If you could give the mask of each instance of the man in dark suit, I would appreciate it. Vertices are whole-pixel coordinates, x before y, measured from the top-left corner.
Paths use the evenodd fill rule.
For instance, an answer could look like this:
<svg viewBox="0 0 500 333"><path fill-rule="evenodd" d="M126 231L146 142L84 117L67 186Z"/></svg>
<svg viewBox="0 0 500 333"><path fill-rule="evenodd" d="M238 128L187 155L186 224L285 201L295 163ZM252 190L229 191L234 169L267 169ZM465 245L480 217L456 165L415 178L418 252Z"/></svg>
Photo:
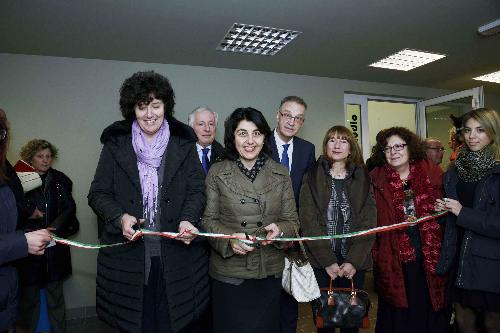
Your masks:
<svg viewBox="0 0 500 333"><path fill-rule="evenodd" d="M198 139L196 146L201 164L206 174L212 164L223 159L224 159L224 149L222 145L215 140L218 118L218 114L208 107L204 106L195 109L188 115L188 123L193 129Z"/></svg>
<svg viewBox="0 0 500 333"><path fill-rule="evenodd" d="M292 184L296 202L298 209L299 196L302 179L309 168L315 161L315 148L313 144L296 136L305 121L305 113L308 106L302 98L295 96L288 96L283 99L276 114L277 125L273 133L269 138L269 143L272 153L272 157L275 161L284 165L289 171L292 180ZM293 297L282 290L280 323L281 333L295 333L296 331L298 316L298 304Z"/></svg>

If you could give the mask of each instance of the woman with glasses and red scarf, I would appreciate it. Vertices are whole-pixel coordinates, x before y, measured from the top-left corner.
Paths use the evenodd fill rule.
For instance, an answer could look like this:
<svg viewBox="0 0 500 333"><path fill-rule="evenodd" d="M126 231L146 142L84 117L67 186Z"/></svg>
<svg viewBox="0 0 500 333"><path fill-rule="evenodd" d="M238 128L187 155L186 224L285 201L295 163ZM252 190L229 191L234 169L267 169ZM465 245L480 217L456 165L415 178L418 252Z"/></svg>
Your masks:
<svg viewBox="0 0 500 333"><path fill-rule="evenodd" d="M445 294L446 278L435 274L435 268L438 261L442 240L442 228L435 218L412 226L378 234L372 252L374 263L374 278L379 297L376 329L377 333L438 333L447 331L447 320L445 306ZM378 166L370 172L372 179L377 208L377 226L384 226L417 219L434 213L435 200L442 197L442 173L440 169L425 159L425 153L420 138L406 128L392 127L378 133L371 157Z"/></svg>

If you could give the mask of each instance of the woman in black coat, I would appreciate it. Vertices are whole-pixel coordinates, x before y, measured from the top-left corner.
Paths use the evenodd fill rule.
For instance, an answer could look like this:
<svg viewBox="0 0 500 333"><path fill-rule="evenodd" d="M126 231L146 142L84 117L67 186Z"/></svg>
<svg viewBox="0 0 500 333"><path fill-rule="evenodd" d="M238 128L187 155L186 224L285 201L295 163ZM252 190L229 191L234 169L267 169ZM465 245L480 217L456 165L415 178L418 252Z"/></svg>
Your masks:
<svg viewBox="0 0 500 333"><path fill-rule="evenodd" d="M486 333L500 332L500 163L500 117L495 110L484 108L470 111L462 119L462 133L465 143L458 152L456 161L444 176L445 198L436 200L436 211L448 210L445 233L440 262L437 269L439 273L450 273L450 285L448 297L455 307L455 318L461 333L477 333L482 326Z"/></svg>
<svg viewBox="0 0 500 333"><path fill-rule="evenodd" d="M75 201L72 196L72 182L65 174L51 167L52 163L57 157L57 148L46 140L34 139L25 144L21 150L21 158L32 166L42 179L42 186L26 193L25 197L27 206L32 207L33 213L28 219L23 219L21 225L17 228L27 232L47 228L52 229L55 234L61 237L65 237L74 232L67 232L77 225ZM67 245L53 243L43 256L29 256L18 264L20 280L22 286L18 316L18 327L30 332L34 331L38 322L40 301L39 294L40 289L44 288L47 294L48 313L52 331L57 332L65 332L65 304L63 292L63 281L72 273L70 249Z"/></svg>
<svg viewBox="0 0 500 333"><path fill-rule="evenodd" d="M151 71L136 73L124 82L120 91L120 107L125 120L116 122L104 130L100 140L104 145L88 197L90 206L104 223L101 236L102 243L118 243L131 239L137 227L141 226L152 230L175 232L196 231L205 203L204 174L195 149L196 136L191 128L173 118L174 93L167 78ZM204 328L196 327L196 321L203 313L209 302L208 277L208 249L206 242L187 233L178 239L165 239L149 235L124 246L101 249L98 255L97 280L97 313L100 318L118 329L129 332L191 332L195 331L204 332Z"/></svg>
<svg viewBox="0 0 500 333"><path fill-rule="evenodd" d="M18 211L16 207L16 186L13 188L12 184L18 183L20 188L20 183L15 173L11 173L9 169L10 166L6 159L6 153L9 133L5 112L0 108L0 219L0 333L14 328L18 301L18 281L16 269L12 264L14 260L27 256L29 253L35 255L43 255L47 244L50 240L50 235L46 229L29 232L25 234L16 230Z"/></svg>

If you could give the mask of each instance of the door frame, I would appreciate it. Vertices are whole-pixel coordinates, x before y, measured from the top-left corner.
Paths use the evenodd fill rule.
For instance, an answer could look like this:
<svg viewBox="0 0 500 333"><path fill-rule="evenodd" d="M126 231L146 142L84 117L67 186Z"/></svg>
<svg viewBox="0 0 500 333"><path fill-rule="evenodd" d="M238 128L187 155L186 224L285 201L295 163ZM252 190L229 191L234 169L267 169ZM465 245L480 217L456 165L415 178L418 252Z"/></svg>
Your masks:
<svg viewBox="0 0 500 333"><path fill-rule="evenodd" d="M417 133L421 138L425 138L427 133L426 118L425 111L426 107L447 102L451 102L455 100L468 97L472 98L472 109L484 107L484 95L483 86L478 87L443 95L435 98L424 100L416 98L404 98L379 95L372 95L352 93L344 93L344 112L345 126L349 128L347 105L350 104L360 105L360 117L361 139L362 151L364 160L368 159L371 153L371 149L369 141L368 112L368 101L400 102L401 103L415 104L416 125Z"/></svg>
<svg viewBox="0 0 500 333"><path fill-rule="evenodd" d="M418 131L418 111L417 104L420 100L418 99L393 97L378 95L367 95L351 93L344 93L344 112L345 126L349 128L347 105L352 104L360 105L361 109L360 115L361 119L360 122L361 126L361 145L363 157L364 160L368 159L371 154L371 149L369 141L368 114L368 101L372 101L393 102L400 103L415 104L416 127Z"/></svg>
<svg viewBox="0 0 500 333"><path fill-rule="evenodd" d="M417 123L417 134L422 138L426 138L427 136L426 115L425 111L426 107L453 101L459 99L470 97L472 98L471 105L472 109L480 108L484 107L484 93L483 86L478 87L449 94L426 100L422 100L417 103L417 112L418 116Z"/></svg>

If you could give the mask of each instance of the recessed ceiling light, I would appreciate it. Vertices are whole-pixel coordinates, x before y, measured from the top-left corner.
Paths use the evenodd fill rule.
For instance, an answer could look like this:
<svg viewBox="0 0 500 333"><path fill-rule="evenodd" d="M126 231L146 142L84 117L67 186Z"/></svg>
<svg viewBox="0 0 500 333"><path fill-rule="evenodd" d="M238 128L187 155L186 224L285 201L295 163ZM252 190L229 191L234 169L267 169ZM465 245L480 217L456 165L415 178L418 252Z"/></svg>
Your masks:
<svg viewBox="0 0 500 333"><path fill-rule="evenodd" d="M298 36L301 32L297 31L260 26L250 25L238 23L234 23L222 39L216 49L222 51L273 56L285 46Z"/></svg>
<svg viewBox="0 0 500 333"><path fill-rule="evenodd" d="M404 49L400 51L376 62L369 65L369 66L374 67L404 71L408 71L445 57L445 55L432 53L421 51L409 49Z"/></svg>
<svg viewBox="0 0 500 333"><path fill-rule="evenodd" d="M473 78L475 80L490 82L496 83L500 83L500 71L496 71L498 72L494 72L477 77Z"/></svg>

